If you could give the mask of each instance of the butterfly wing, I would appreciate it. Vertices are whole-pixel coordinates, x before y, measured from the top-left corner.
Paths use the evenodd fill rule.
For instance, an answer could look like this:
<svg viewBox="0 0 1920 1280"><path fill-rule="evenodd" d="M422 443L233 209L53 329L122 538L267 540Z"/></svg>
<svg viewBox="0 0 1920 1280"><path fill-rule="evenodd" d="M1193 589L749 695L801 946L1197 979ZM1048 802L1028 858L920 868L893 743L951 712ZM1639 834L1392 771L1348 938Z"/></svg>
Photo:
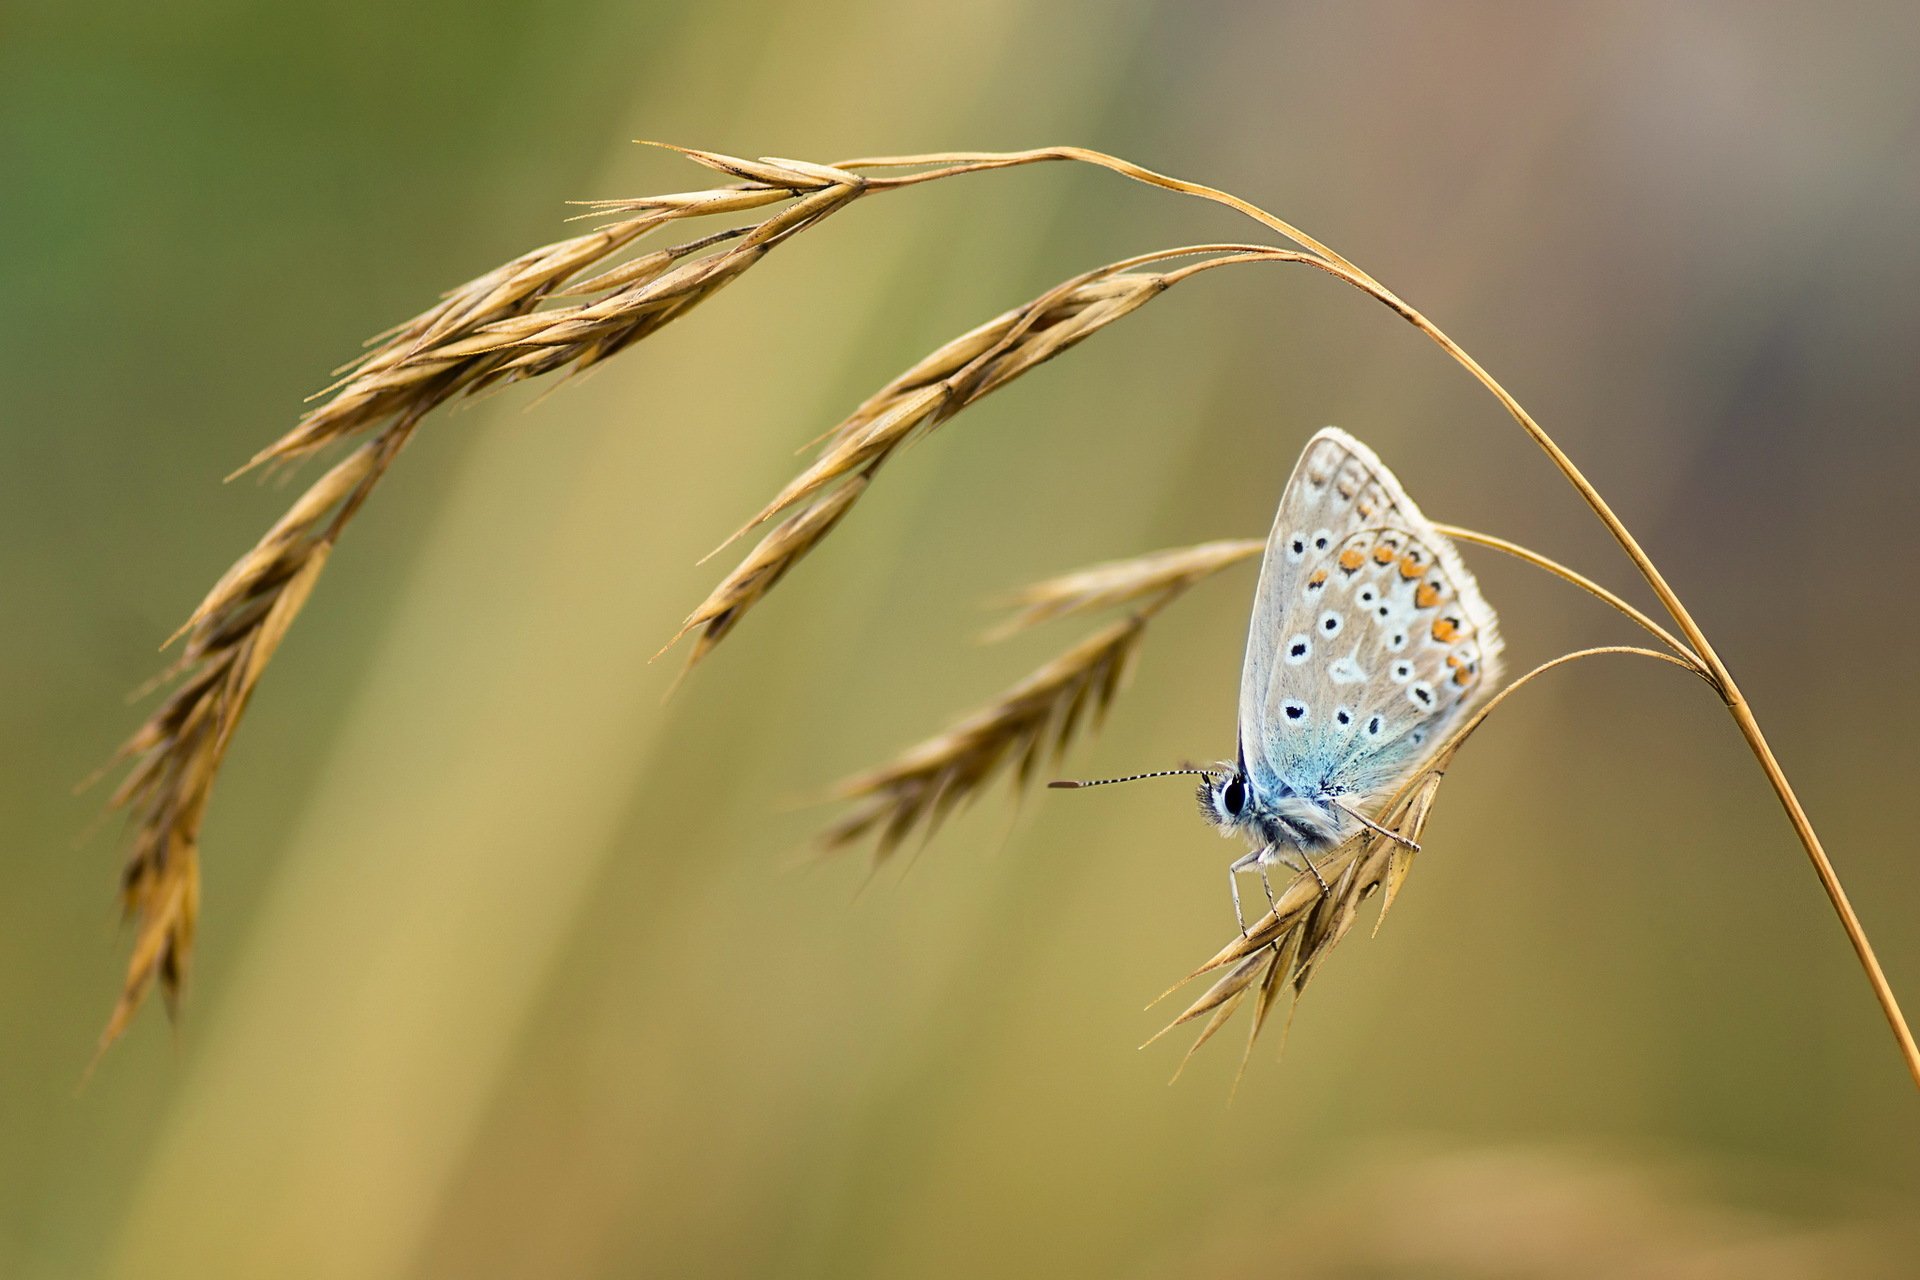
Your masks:
<svg viewBox="0 0 1920 1280"><path fill-rule="evenodd" d="M1302 655L1293 656L1299 641L1290 634L1271 684L1267 755L1277 775L1297 793L1314 799L1353 795L1363 802L1390 793L1489 690L1497 677L1500 647L1495 619L1448 545L1401 527L1354 532L1326 561L1329 576Z"/></svg>
<svg viewBox="0 0 1920 1280"><path fill-rule="evenodd" d="M1330 427L1312 437L1287 487L1265 553L1241 688L1241 747L1256 797L1286 791L1316 800L1351 794L1363 800L1391 791L1496 680L1501 647L1496 618L1450 542L1435 529L1370 449L1345 433Z"/></svg>

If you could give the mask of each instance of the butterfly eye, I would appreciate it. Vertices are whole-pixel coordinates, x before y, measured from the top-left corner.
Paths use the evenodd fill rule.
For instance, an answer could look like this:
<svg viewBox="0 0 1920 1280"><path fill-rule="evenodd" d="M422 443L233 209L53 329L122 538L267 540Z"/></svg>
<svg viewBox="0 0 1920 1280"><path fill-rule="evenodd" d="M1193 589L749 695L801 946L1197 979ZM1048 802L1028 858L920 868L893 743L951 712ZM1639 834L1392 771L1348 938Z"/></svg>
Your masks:
<svg viewBox="0 0 1920 1280"><path fill-rule="evenodd" d="M1235 776L1222 791L1221 803L1231 816L1238 817L1243 809L1246 798L1246 789L1241 779Z"/></svg>

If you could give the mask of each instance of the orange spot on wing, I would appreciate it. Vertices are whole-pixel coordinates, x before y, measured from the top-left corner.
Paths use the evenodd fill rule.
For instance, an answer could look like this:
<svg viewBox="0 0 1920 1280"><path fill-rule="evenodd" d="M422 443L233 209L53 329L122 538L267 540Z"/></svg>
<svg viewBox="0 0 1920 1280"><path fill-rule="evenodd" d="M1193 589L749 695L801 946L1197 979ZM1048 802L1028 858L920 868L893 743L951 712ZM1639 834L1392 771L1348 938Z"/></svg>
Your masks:
<svg viewBox="0 0 1920 1280"><path fill-rule="evenodd" d="M1431 631L1433 639L1443 644L1450 644L1459 634L1459 630L1453 619L1449 618L1438 619L1433 625ZM1426 607L1423 603L1421 607Z"/></svg>
<svg viewBox="0 0 1920 1280"><path fill-rule="evenodd" d="M1392 546L1383 542L1375 547L1373 551L1373 560L1382 565L1390 563L1394 557L1394 550Z"/></svg>
<svg viewBox="0 0 1920 1280"><path fill-rule="evenodd" d="M1350 573L1358 570L1365 561L1365 554L1358 548L1350 547L1341 553L1338 563L1342 569Z"/></svg>
<svg viewBox="0 0 1920 1280"><path fill-rule="evenodd" d="M1401 578L1410 580L1419 577L1425 570L1417 551L1410 551L1400 560L1399 571Z"/></svg>
<svg viewBox="0 0 1920 1280"><path fill-rule="evenodd" d="M1323 568L1315 571L1311 574L1307 582L1309 588L1323 587L1328 578L1328 571Z"/></svg>
<svg viewBox="0 0 1920 1280"><path fill-rule="evenodd" d="M1416 590L1414 599L1417 608L1423 609L1430 608L1438 604L1442 598L1441 592L1429 583L1422 583Z"/></svg>

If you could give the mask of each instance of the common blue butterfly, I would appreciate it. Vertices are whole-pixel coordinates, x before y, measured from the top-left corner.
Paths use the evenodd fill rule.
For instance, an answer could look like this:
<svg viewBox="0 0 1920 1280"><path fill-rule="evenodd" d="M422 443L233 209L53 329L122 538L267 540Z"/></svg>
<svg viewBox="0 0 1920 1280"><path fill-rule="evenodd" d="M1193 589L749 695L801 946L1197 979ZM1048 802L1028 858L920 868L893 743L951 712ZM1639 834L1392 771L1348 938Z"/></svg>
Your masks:
<svg viewBox="0 0 1920 1280"><path fill-rule="evenodd" d="M1244 836L1250 851L1230 869L1235 909L1244 930L1237 875L1278 863L1319 875L1312 855L1337 847L1365 827L1383 831L1368 814L1390 799L1496 682L1502 646L1495 616L1451 543L1422 513L1371 449L1343 431L1328 426L1310 439L1286 486L1264 552L1242 672L1236 758L1204 773L1198 796L1202 814L1228 836Z"/></svg>

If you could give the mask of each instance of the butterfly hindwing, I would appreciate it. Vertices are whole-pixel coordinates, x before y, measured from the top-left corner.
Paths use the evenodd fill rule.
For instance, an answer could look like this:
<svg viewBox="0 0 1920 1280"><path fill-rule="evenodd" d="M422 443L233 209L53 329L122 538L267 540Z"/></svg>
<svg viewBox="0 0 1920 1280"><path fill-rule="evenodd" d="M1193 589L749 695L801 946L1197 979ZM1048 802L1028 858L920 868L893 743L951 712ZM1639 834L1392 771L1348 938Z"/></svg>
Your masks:
<svg viewBox="0 0 1920 1280"><path fill-rule="evenodd" d="M1268 753L1277 773L1299 794L1370 798L1393 790L1481 697L1497 670L1498 636L1489 647L1487 619L1463 588L1470 587L1434 548L1407 529L1389 528L1356 532L1328 558L1329 583L1317 604L1316 620L1335 619L1338 631L1293 667L1283 661L1273 680Z"/></svg>

